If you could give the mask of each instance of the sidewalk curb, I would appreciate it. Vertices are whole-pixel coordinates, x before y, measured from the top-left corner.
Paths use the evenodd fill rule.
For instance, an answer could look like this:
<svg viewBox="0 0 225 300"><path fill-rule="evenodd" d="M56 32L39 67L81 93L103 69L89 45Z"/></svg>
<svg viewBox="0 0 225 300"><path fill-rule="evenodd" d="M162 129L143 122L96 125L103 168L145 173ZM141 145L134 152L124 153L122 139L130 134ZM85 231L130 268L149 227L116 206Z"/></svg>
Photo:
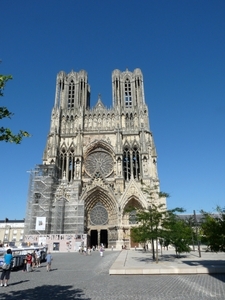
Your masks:
<svg viewBox="0 0 225 300"><path fill-rule="evenodd" d="M144 253L140 251L138 252L130 250L123 250L118 256L116 260L113 264L109 270L109 275L160 275L199 274L221 274L225 273L225 254L223 253L218 254L212 253L203 254L201 258L197 257L196 255L188 254L182 259L171 261L160 261L157 263L149 262L150 253Z"/></svg>

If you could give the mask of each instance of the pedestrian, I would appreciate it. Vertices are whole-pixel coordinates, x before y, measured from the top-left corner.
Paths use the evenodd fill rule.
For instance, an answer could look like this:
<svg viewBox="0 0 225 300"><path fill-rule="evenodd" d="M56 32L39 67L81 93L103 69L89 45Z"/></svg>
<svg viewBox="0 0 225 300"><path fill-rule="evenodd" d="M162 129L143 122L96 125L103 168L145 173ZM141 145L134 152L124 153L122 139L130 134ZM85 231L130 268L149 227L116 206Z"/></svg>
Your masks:
<svg viewBox="0 0 225 300"><path fill-rule="evenodd" d="M22 269L23 272L27 271L27 261L25 257L23 260L23 271Z"/></svg>
<svg viewBox="0 0 225 300"><path fill-rule="evenodd" d="M36 264L37 268L41 266L40 265L41 254L39 249L37 249L35 255L36 253Z"/></svg>
<svg viewBox="0 0 225 300"><path fill-rule="evenodd" d="M33 271L36 266L36 255L35 251L33 251L32 256L32 269Z"/></svg>
<svg viewBox="0 0 225 300"><path fill-rule="evenodd" d="M53 259L52 256L50 252L49 251L46 257L47 266L46 264L46 266L47 272L51 271L51 263Z"/></svg>
<svg viewBox="0 0 225 300"><path fill-rule="evenodd" d="M29 272L33 269L31 268L32 264L32 255L29 253L28 252L26 258L27 262L27 265L26 263L27 267L27 272Z"/></svg>
<svg viewBox="0 0 225 300"><path fill-rule="evenodd" d="M104 249L101 245L99 252L100 250L100 256L103 257L103 253Z"/></svg>
<svg viewBox="0 0 225 300"><path fill-rule="evenodd" d="M6 286L4 287L8 286L8 281L10 278L10 273L13 262L13 258L11 249L7 249L7 251L5 255L4 254L4 258L5 268L2 267L1 281L0 286ZM4 279L4 283L3 285L3 281Z"/></svg>

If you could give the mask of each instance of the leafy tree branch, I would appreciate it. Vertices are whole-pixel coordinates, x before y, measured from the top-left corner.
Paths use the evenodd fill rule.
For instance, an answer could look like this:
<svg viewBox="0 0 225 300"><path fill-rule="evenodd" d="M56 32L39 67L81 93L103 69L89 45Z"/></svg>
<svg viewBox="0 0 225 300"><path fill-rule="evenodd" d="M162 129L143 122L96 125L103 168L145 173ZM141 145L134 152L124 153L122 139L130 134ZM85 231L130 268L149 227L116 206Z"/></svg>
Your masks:
<svg viewBox="0 0 225 300"><path fill-rule="evenodd" d="M23 138L26 137L30 137L30 134L26 131L20 130L18 134L14 134L9 128L6 128L2 126L0 128L0 141L10 142L13 143L20 144ZM12 76L10 75L4 75L0 74L0 96L3 96L4 94L3 92L7 81L12 79ZM1 107L0 108L0 120L4 119L5 118L11 118L13 115L13 113L8 110L7 107L3 106Z"/></svg>

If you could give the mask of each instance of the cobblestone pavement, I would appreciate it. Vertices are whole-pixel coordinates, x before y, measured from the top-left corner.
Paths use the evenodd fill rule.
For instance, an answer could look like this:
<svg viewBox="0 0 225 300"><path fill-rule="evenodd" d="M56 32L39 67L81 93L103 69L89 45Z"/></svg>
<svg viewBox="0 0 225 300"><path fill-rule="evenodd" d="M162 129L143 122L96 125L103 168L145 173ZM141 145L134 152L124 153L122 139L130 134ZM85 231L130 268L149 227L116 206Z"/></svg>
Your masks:
<svg viewBox="0 0 225 300"><path fill-rule="evenodd" d="M221 300L225 300L225 274L203 275L115 275L109 275L109 269L120 252L114 251L105 251L104 257L100 257L99 252L93 252L91 256L85 256L78 253L53 253L52 271L47 273L44 262L40 268L32 272L28 273L19 270L11 272L11 277L8 287L0 287L0 300L8 299L19 300L65 299L102 300L106 299L111 300L130 299L141 300L147 299L156 300L194 300L206 300L210 299Z"/></svg>

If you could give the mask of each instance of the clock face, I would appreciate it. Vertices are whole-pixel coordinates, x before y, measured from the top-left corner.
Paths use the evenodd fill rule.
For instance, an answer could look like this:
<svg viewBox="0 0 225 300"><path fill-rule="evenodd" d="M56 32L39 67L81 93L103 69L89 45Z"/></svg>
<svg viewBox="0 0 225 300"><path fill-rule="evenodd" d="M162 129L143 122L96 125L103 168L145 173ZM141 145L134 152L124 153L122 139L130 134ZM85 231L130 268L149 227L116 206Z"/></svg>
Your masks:
<svg viewBox="0 0 225 300"><path fill-rule="evenodd" d="M103 151L97 151L99 152L94 152L88 155L85 162L85 169L88 175L91 176L95 174L95 172L99 172L106 177L107 175L108 177L113 170L113 160L111 156L107 153Z"/></svg>

